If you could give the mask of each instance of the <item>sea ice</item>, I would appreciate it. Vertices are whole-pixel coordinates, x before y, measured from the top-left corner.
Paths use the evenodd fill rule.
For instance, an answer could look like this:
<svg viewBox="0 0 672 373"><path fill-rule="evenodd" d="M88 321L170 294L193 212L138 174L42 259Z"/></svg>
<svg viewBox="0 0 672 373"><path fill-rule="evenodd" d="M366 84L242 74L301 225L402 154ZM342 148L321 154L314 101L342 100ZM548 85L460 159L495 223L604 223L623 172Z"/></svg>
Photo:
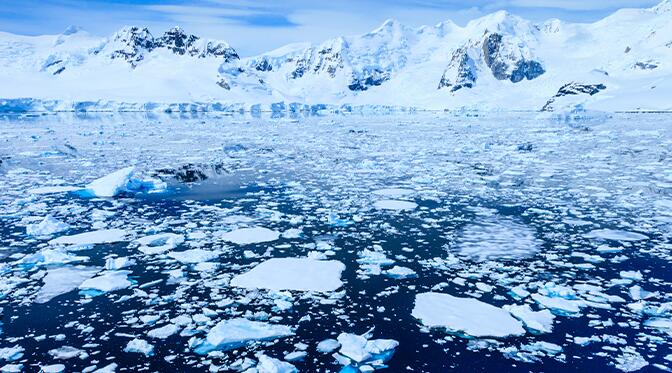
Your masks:
<svg viewBox="0 0 672 373"><path fill-rule="evenodd" d="M81 190L83 188L72 186L50 186L46 187L33 188L27 191L30 194L34 194L38 195L43 194L50 194L63 193Z"/></svg>
<svg viewBox="0 0 672 373"><path fill-rule="evenodd" d="M585 302L579 300L567 299L560 297L552 297L546 296L539 294L534 294L530 297L540 305L551 310L554 313L562 316L566 316L578 314L581 310L581 308L585 307Z"/></svg>
<svg viewBox="0 0 672 373"><path fill-rule="evenodd" d="M320 342L319 342L316 348L318 352L325 353L330 353L334 351L340 347L340 343L337 340L333 339L326 339Z"/></svg>
<svg viewBox="0 0 672 373"><path fill-rule="evenodd" d="M232 286L252 289L257 288L275 290L292 290L326 292L337 290L343 285L340 279L341 273L345 269L345 265L339 261L332 260L326 261L304 258L272 258L258 265L247 272L236 276L231 281Z"/></svg>
<svg viewBox="0 0 672 373"><path fill-rule="evenodd" d="M274 241L280 237L280 233L270 229L262 227L253 227L251 228L241 228L228 232L223 233L219 236L222 240L234 243L239 245L243 245L260 243Z"/></svg>
<svg viewBox="0 0 672 373"><path fill-rule="evenodd" d="M31 236L38 237L50 236L70 229L70 226L67 224L58 220L50 215L47 215L43 220L38 223L26 225L26 233Z"/></svg>
<svg viewBox="0 0 672 373"><path fill-rule="evenodd" d="M257 357L259 361L256 367L257 373L297 373L298 371L295 366L289 363L267 356L263 354L259 354Z"/></svg>
<svg viewBox="0 0 672 373"><path fill-rule="evenodd" d="M134 241L141 246L137 249L148 255L160 254L172 250L185 241L184 235L172 233L161 233L158 234L147 236L137 239Z"/></svg>
<svg viewBox="0 0 672 373"><path fill-rule="evenodd" d="M411 210L415 209L418 205L413 202L397 200L381 200L374 203L374 207L378 209L391 210L402 211L407 210Z"/></svg>
<svg viewBox="0 0 672 373"><path fill-rule="evenodd" d="M154 346L146 341L141 339L135 338L127 343L126 347L124 349L125 352L134 353L140 353L146 356L152 356L154 353Z"/></svg>
<svg viewBox="0 0 672 373"><path fill-rule="evenodd" d="M256 321L251 321L244 318L237 318L235 319L225 320L221 321L211 328L204 341L196 346L195 351L200 354L206 354L211 351L216 350L228 350L243 346L254 341L269 340L286 337L295 334L289 326L272 324Z"/></svg>
<svg viewBox="0 0 672 373"><path fill-rule="evenodd" d="M132 285L132 282L126 276L132 272L124 270L119 271L105 271L96 277L86 280L79 285L79 289L85 291L92 291L102 293L106 293L126 288Z"/></svg>
<svg viewBox="0 0 672 373"><path fill-rule="evenodd" d="M168 324L164 326L150 330L147 334L150 338L165 339L175 334L179 331L179 327L174 324Z"/></svg>
<svg viewBox="0 0 672 373"><path fill-rule="evenodd" d="M365 366L370 366L372 370L376 367L383 367L383 363L391 358L399 342L392 339L380 339L370 340L372 332L368 332L363 335L359 335L348 333L342 333L336 338L341 347L335 356L338 362L343 365L352 366L361 370L366 372L366 367L364 370L360 369Z"/></svg>
<svg viewBox="0 0 672 373"><path fill-rule="evenodd" d="M445 328L452 332L464 334L475 337L502 337L524 335L525 331L520 321L516 320L510 313L505 310L472 298L461 298L452 296L448 294L428 292L416 294L415 305L411 315L420 320L424 326Z"/></svg>
<svg viewBox="0 0 672 373"><path fill-rule="evenodd" d="M394 266L394 267L383 272L383 273L389 277L397 279L404 279L417 277L417 273L411 269L406 267L396 266Z"/></svg>
<svg viewBox="0 0 672 373"><path fill-rule="evenodd" d="M106 230L102 230L87 232L69 236L64 236L58 237L49 241L49 244L54 245L86 245L93 244L112 243L124 241L129 232L121 229L108 229Z"/></svg>
<svg viewBox="0 0 672 373"><path fill-rule="evenodd" d="M555 316L547 309L539 311L532 311L529 305L506 305L502 307L511 313L514 317L522 322L528 330L538 333L551 333Z"/></svg>
<svg viewBox="0 0 672 373"><path fill-rule="evenodd" d="M170 257L182 263L188 264L192 264L204 262L217 258L220 254L217 252L201 249L191 249L186 251L176 252L174 251L167 254Z"/></svg>
<svg viewBox="0 0 672 373"><path fill-rule="evenodd" d="M600 229L596 230L593 230L583 236L587 238L620 241L634 241L647 240L648 236L639 233L626 231L622 230L606 229Z"/></svg>
<svg viewBox="0 0 672 373"><path fill-rule="evenodd" d="M76 289L85 281L91 278L98 272L97 268L78 266L73 267L64 267L49 269L46 276L42 280L44 284L36 294L35 303L45 303L58 296L69 292Z"/></svg>
<svg viewBox="0 0 672 373"><path fill-rule="evenodd" d="M381 189L373 191L372 193L376 195L381 196L392 198L397 198L401 197L415 193L415 191L410 189L398 188L383 188L385 189Z"/></svg>

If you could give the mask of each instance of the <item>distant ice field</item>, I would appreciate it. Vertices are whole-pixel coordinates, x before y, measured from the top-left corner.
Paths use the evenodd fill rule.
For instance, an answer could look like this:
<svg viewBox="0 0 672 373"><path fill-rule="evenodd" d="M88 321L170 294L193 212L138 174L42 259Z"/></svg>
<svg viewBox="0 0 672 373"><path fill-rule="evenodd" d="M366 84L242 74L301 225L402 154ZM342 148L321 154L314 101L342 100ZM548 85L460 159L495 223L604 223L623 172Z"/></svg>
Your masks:
<svg viewBox="0 0 672 373"><path fill-rule="evenodd" d="M548 119L532 113L443 113L392 115L266 116L73 114L0 116L0 371L61 371L300 372L587 371L603 372L664 371L672 369L672 117L668 114L624 114Z"/></svg>

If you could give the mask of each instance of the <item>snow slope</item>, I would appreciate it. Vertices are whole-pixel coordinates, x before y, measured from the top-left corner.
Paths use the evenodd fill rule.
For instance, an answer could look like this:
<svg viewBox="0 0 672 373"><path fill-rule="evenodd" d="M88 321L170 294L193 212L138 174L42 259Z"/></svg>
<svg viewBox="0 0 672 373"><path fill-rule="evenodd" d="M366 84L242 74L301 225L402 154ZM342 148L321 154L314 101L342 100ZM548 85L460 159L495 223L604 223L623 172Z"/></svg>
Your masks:
<svg viewBox="0 0 672 373"><path fill-rule="evenodd" d="M567 23L556 19L537 24L502 11L476 19L461 27L449 21L432 26L413 28L389 20L372 32L363 35L331 39L319 44L294 44L257 56L241 59L233 48L223 41L204 40L175 27L156 37L146 28L126 27L108 38L99 38L73 27L59 35L31 37L0 33L0 111L32 109L47 110L227 110L251 107L256 104L281 110L288 106L277 103L344 105L390 105L428 109L539 110L554 111L579 104L597 110L672 110L672 0L666 0L650 9L623 9L592 24Z"/></svg>

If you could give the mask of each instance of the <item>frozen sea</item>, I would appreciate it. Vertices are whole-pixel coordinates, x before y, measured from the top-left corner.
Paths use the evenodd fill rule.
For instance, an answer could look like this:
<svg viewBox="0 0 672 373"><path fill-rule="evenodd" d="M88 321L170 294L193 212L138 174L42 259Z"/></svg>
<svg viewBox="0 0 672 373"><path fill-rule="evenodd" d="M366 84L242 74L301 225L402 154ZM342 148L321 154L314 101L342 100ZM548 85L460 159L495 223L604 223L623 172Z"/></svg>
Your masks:
<svg viewBox="0 0 672 373"><path fill-rule="evenodd" d="M473 114L417 113L388 115L266 116L71 114L0 117L0 367L1 371L166 372L319 372L572 371L672 371L672 254L672 117L668 114L626 114L557 121L530 113Z"/></svg>

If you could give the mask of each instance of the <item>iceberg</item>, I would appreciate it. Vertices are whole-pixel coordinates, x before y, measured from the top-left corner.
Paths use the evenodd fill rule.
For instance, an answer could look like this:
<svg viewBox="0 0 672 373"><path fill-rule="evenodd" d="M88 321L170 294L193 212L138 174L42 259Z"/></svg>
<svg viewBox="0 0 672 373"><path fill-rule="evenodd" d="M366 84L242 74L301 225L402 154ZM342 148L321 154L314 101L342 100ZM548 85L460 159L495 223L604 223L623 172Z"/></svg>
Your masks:
<svg viewBox="0 0 672 373"><path fill-rule="evenodd" d="M272 258L258 265L247 272L236 276L231 281L231 286L253 289L288 290L327 292L336 290L342 286L341 274L345 269L345 265L339 261L333 260L325 261L306 258Z"/></svg>
<svg viewBox="0 0 672 373"><path fill-rule="evenodd" d="M127 167L95 180L87 185L80 193L83 195L93 197L115 197L126 189L131 178L135 171L135 167Z"/></svg>
<svg viewBox="0 0 672 373"><path fill-rule="evenodd" d="M64 267L49 269L46 276L42 280L44 284L36 294L35 303L45 303L58 296L69 292L76 289L85 281L91 278L98 272L98 268L78 266L73 267Z"/></svg>
<svg viewBox="0 0 672 373"><path fill-rule="evenodd" d="M41 222L34 224L30 224L26 226L26 233L31 236L38 237L50 236L70 229L70 225L60 221L52 216L48 214Z"/></svg>
<svg viewBox="0 0 672 373"><path fill-rule="evenodd" d="M259 354L257 357L259 361L256 367L257 373L298 373L298 369L293 365L287 362L281 361L277 359L267 356L263 354Z"/></svg>
<svg viewBox="0 0 672 373"><path fill-rule="evenodd" d="M520 321L516 319L506 310L472 298L465 298L455 297L449 294L429 292L416 294L415 305L412 312L412 316L421 321L423 325L435 328L443 328L455 333L476 337L504 337L525 335L525 330Z"/></svg>
<svg viewBox="0 0 672 373"><path fill-rule="evenodd" d="M127 343L126 347L124 349L125 352L134 353L140 353L146 356L152 356L154 353L154 346L150 344L146 341L141 339L135 338Z"/></svg>
<svg viewBox="0 0 672 373"><path fill-rule="evenodd" d="M102 293L106 293L127 288L133 284L126 276L132 272L124 270L118 271L105 271L96 277L86 280L79 285L79 289L86 292L86 294L90 294L97 295Z"/></svg>

